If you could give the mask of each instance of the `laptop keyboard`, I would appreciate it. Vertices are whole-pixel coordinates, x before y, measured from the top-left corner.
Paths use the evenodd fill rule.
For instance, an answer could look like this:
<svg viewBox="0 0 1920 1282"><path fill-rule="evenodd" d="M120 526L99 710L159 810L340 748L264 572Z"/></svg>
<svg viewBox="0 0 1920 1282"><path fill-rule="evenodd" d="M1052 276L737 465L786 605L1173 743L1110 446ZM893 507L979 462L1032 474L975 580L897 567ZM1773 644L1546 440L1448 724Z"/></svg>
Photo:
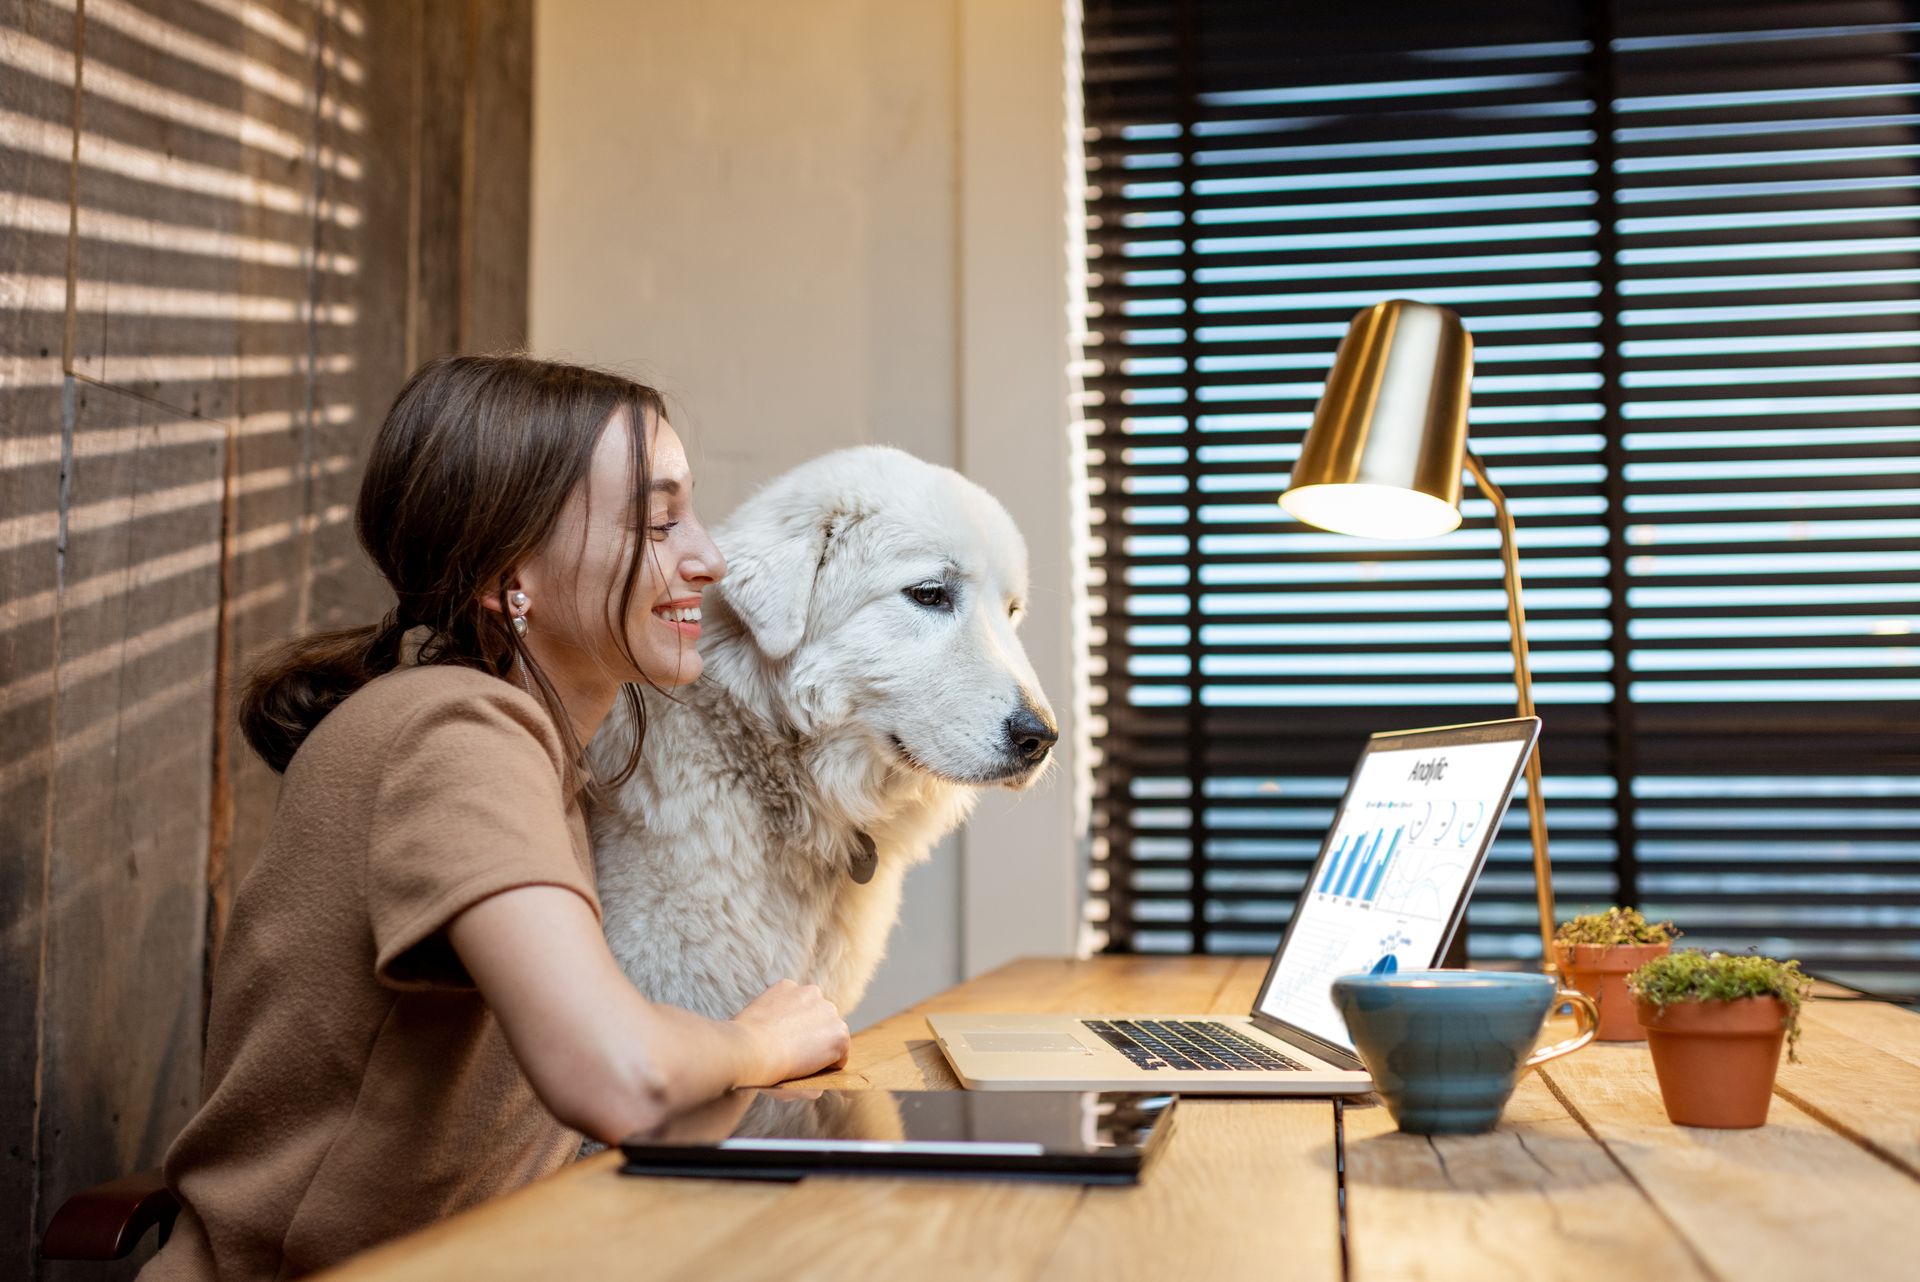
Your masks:
<svg viewBox="0 0 1920 1282"><path fill-rule="evenodd" d="M1137 1067L1149 1071L1160 1069L1228 1071L1274 1070L1279 1071L1308 1071L1308 1067L1220 1022L1199 1020L1082 1020L1084 1026L1123 1054Z"/></svg>

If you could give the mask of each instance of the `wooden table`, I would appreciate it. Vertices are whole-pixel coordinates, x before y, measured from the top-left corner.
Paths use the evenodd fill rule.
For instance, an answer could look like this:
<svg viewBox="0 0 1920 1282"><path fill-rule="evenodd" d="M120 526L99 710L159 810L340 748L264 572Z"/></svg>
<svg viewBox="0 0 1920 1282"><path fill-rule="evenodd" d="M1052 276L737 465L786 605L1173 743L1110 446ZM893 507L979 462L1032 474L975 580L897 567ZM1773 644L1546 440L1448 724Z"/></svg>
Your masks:
<svg viewBox="0 0 1920 1282"><path fill-rule="evenodd" d="M620 1177L612 1152L350 1263L329 1277L341 1279L518 1279L556 1277L679 1279L1151 1279L1155 1282L1242 1279L1579 1279L1865 1282L1920 1277L1920 1015L1879 1002L1811 1002L1798 1065L1783 1065L1768 1126L1738 1133L1677 1128L1666 1122L1644 1046L1595 1044L1524 1079L1494 1134L1428 1139L1398 1134L1384 1108L1314 1100L1185 1100L1168 1149L1137 1188L1097 1188L1006 1182L816 1178L792 1185ZM1266 959L1112 958L1018 961L866 1029L856 1037L849 1068L807 1084L845 1088L952 1089L957 1085L923 1023L928 1011L1245 1012Z"/></svg>

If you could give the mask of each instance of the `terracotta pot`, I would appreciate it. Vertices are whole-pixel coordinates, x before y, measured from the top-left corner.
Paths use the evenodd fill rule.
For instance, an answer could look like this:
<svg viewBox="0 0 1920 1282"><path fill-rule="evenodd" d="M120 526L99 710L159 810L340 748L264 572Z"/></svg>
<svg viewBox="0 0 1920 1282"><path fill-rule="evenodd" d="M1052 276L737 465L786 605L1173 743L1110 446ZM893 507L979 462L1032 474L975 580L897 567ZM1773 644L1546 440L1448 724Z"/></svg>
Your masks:
<svg viewBox="0 0 1920 1282"><path fill-rule="evenodd" d="M1637 1018L1645 1031L1667 1114L1674 1124L1721 1129L1744 1129L1762 1126L1766 1122L1785 1031L1786 1004L1776 997L1754 997L1728 1001L1670 1003L1663 1011L1646 1001L1637 1002Z"/></svg>
<svg viewBox="0 0 1920 1282"><path fill-rule="evenodd" d="M1625 976L1643 964L1670 951L1671 942L1639 945L1556 944L1555 951L1565 982L1592 997L1599 1008L1600 1021L1596 1041L1633 1042L1644 1040L1632 997L1625 984Z"/></svg>

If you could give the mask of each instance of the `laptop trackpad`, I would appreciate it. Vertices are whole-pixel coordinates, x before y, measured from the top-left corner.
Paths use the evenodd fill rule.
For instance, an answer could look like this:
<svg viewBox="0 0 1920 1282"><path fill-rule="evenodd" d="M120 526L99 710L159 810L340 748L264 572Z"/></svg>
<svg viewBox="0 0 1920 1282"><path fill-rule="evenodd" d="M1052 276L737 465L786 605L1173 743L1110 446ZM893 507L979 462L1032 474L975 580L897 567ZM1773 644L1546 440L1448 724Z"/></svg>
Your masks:
<svg viewBox="0 0 1920 1282"><path fill-rule="evenodd" d="M1091 1054L1090 1049L1065 1032L973 1032L965 1035L965 1044L969 1050L983 1052L1045 1053L1049 1052Z"/></svg>

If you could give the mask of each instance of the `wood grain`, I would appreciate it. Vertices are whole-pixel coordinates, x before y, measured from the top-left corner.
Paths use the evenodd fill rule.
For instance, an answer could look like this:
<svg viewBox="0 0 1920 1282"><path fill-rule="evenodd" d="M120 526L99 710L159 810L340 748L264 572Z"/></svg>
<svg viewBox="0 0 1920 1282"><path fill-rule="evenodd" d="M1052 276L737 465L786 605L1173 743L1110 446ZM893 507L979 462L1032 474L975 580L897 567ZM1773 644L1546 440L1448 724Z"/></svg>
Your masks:
<svg viewBox="0 0 1920 1282"><path fill-rule="evenodd" d="M1644 1047L1605 1046L1586 1049L1522 1081L1497 1132L1432 1140L1399 1134L1382 1107L1349 1107L1344 1117L1349 1269L1342 1271L1331 1105L1324 1101L1184 1100L1169 1148L1137 1188L1078 1189L1001 1183L814 1179L793 1187L622 1178L607 1157L356 1261L337 1277L449 1280L610 1271L636 1260L644 1237L650 1276L681 1279L839 1278L901 1275L917 1278L1351 1278L1355 1281L1590 1278L1621 1273L1686 1282L1834 1276L1867 1279L1903 1276L1899 1240L1920 1209L1920 1183L1785 1099L1776 1101L1774 1124L1759 1132L1704 1132L1670 1126L1660 1109ZM850 1067L815 1084L876 1082L913 1088L948 1081L923 1023L932 1010L1089 1010L1120 1014L1244 1011L1266 967L1263 959L1105 957L1016 962L871 1026L856 1036ZM1834 1037L1825 1060L1807 1063L1800 1086L1842 1070L1857 1052ZM1884 1084L1904 1089L1901 1062L1887 1055Z"/></svg>
<svg viewBox="0 0 1920 1282"><path fill-rule="evenodd" d="M345 468L314 473L307 514L312 527L306 626L320 631L369 624L391 609L393 596L359 548L352 519L366 452L407 374L411 177L417 158L412 128L414 55L410 39L414 26L409 3L363 6L364 27L354 31L336 23L323 28L328 52L352 59L364 72L359 82L341 80L336 88L342 109L321 122L324 149L353 165L323 170L322 209L350 213L350 219L324 217L317 226L318 250L342 269L316 276L318 303L353 307L356 321L315 335L311 426L315 457L348 459Z"/></svg>
<svg viewBox="0 0 1920 1282"><path fill-rule="evenodd" d="M0 113L34 123L32 138L0 132L0 977L0 1234L0 1278L31 1277L33 1232L39 1221L39 1051L42 1033L46 879L49 857L57 650L58 536L64 418L61 359L65 330L64 290L72 104L70 83L13 70L0 75ZM73 17L35 0L0 0L0 43L14 50L50 50L71 66L75 38Z"/></svg>
<svg viewBox="0 0 1920 1282"><path fill-rule="evenodd" d="M1084 1191L1075 1186L1004 1181L884 1180L816 1177L797 1184L787 1196L690 1261L658 1276L695 1282L711 1279L832 1282L883 1272L891 1276L998 1280L1035 1277Z"/></svg>
<svg viewBox="0 0 1920 1282"><path fill-rule="evenodd" d="M367 1253L325 1275L340 1282L393 1278L457 1279L461 1282L511 1282L557 1275L623 1277L643 1268L649 1278L663 1277L790 1194L784 1185L698 1180L632 1180L618 1175L619 1155L603 1152L552 1178L412 1236Z"/></svg>
<svg viewBox="0 0 1920 1282"><path fill-rule="evenodd" d="M1804 1027L1798 1050L1799 1063L1782 1062L1775 1087L1775 1093L1920 1180L1920 1067L1915 1061L1840 1031L1823 1021ZM1880 1010L1920 1025L1911 1015L1882 1006Z"/></svg>
<svg viewBox="0 0 1920 1282"><path fill-rule="evenodd" d="M69 1269L36 1260L31 1243L56 1204L78 1187L155 1163L197 1097L209 865L228 854L225 889L238 883L270 817L278 782L236 742L229 719L241 669L261 646L319 624L366 623L387 607L386 595L359 555L348 520L368 441L406 375L411 316L455 319L477 305L495 333L523 331L525 238L510 191L527 180L525 149L471 147L470 112L453 111L454 149L426 155L418 136L425 0L391 4L175 0L89 5L0 1L0 538L0 965L0 1277L56 1279ZM479 0L464 0L447 65L465 96L476 65L497 72L486 101L502 132L529 108L526 0L501 6L474 25ZM438 219L454 227L479 188L490 191L486 298L475 304L457 269L427 281L441 296L419 303L407 265L416 188L452 195ZM89 1278L128 1276L135 1263L73 1272ZM233 809L213 804L216 777Z"/></svg>
<svg viewBox="0 0 1920 1282"><path fill-rule="evenodd" d="M408 46L414 53L412 123L415 162L410 177L412 200L408 364L410 368L439 355L463 350L463 268L465 247L469 244L467 201L471 193L470 48L477 6L470 0L408 0L414 24Z"/></svg>
<svg viewBox="0 0 1920 1282"><path fill-rule="evenodd" d="M1814 1000L1803 1005L1803 1025L1810 1040L1827 1031L1836 1032L1873 1046L1920 1068L1920 1011L1877 1002L1853 1000ZM1820 986L1830 992L1841 992L1831 986Z"/></svg>
<svg viewBox="0 0 1920 1282"><path fill-rule="evenodd" d="M235 412L240 328L244 317L297 317L301 294L247 297L242 288L241 238L246 234L250 209L298 200L297 188L251 172L241 135L247 105L241 70L247 54L246 28L237 18L210 11L193 0L148 0L137 11L93 14L86 23L74 193L79 208L71 372L92 381L163 404L179 415L229 421ZM204 58L182 56L182 45L204 52Z"/></svg>
<svg viewBox="0 0 1920 1282"><path fill-rule="evenodd" d="M533 0L488 0L476 7L466 88L469 101L464 151L470 175L466 184L460 288L462 349L467 351L494 352L522 348L527 340L531 202L532 82Z"/></svg>
<svg viewBox="0 0 1920 1282"><path fill-rule="evenodd" d="M1401 1134L1382 1105L1348 1107L1344 1113L1351 1277L1355 1282L1449 1282L1454 1279L1587 1279L1608 1276L1618 1268L1623 1242L1630 1242L1635 1274L1666 1279L1701 1279L1710 1276L1643 1194L1535 1074L1522 1079L1495 1133L1478 1136L1425 1137Z"/></svg>
<svg viewBox="0 0 1920 1282"><path fill-rule="evenodd" d="M653 1220L656 1198L671 1199L660 1220L675 1227L660 1251L646 1255L651 1276L699 1278L856 1277L871 1271L873 1243L886 1243L887 1272L968 1278L1041 1277L1076 1265L1084 1236L1117 1212L1099 1205L1071 1239L1062 1235L1086 1203L1078 1187L999 1182L814 1180L792 1187L620 1177L612 1158L604 1155L568 1173L565 1186L550 1180L432 1231L361 1258L333 1276L356 1279L524 1276L529 1255L507 1247L526 1224L560 1221L570 1226L567 1243L592 1235L602 1211L624 1224L637 1215ZM956 1088L924 1021L929 1011L1072 1009L1107 1012L1244 1009L1259 975L1231 958L1031 959L1015 962L862 1030L854 1040L848 1069L804 1082L808 1087ZM1234 1155L1209 1187L1223 1193L1227 1174L1272 1169L1265 1142L1280 1136L1296 1150L1324 1146L1327 1165L1319 1177L1330 1182L1331 1128L1277 1117L1247 1133L1229 1102L1213 1119L1204 1121L1182 1162L1204 1167L1211 1135L1228 1139ZM548 1263L616 1259L596 1246L568 1246ZM1185 1198L1169 1185L1159 1216L1177 1207L1205 1211L1206 1201ZM1237 1195L1249 1206L1259 1196L1257 1184ZM1335 1222L1325 1219L1318 1230L1323 1239L1335 1233Z"/></svg>
<svg viewBox="0 0 1920 1282"><path fill-rule="evenodd" d="M1229 1100L1192 1098L1182 1099L1168 1147L1137 1188L1089 1188L1040 1275L1050 1279L1148 1280L1191 1277L1221 1280L1272 1278L1280 1261L1288 1277L1336 1279L1342 1275L1333 1106L1326 1100Z"/></svg>
<svg viewBox="0 0 1920 1282"><path fill-rule="evenodd" d="M1551 1085L1715 1275L1744 1282L1829 1276L1857 1282L1911 1278L1911 1226L1920 1221L1920 1183L1784 1099L1775 1098L1767 1125L1755 1130L1723 1131L1673 1126L1666 1118L1649 1058L1642 1046L1597 1047L1562 1059L1542 1069Z"/></svg>
<svg viewBox="0 0 1920 1282"><path fill-rule="evenodd" d="M224 531L221 652L219 656L213 830L208 862L215 942L224 928L225 910L264 840L278 800L279 779L244 743L234 719L251 660L270 645L307 630L306 603L311 557L310 493L315 476L343 469L352 460L317 448L309 401L312 373L309 349L342 328L331 309L302 307L286 318L245 318L235 327L240 363L235 382L236 409L228 433ZM306 91L296 104L250 85L242 92L241 111L277 131L275 149L249 148L238 158L248 176L297 194L297 209L248 204L241 215L244 234L273 251L270 260L238 263L238 286L246 297L307 300L334 265L316 260L322 170L335 162L322 156L318 98L338 96L321 67L324 18L303 0L255 1L257 12L273 21L272 34L249 28L240 37L241 54Z"/></svg>
<svg viewBox="0 0 1920 1282"><path fill-rule="evenodd" d="M155 1165L199 1102L206 853L208 840L214 627L219 598L217 557L195 555L218 545L218 505L174 503L174 495L218 482L224 436L215 424L180 424L171 408L82 383L75 388L73 467L60 638L53 850L47 907L46 1030L42 1051L41 1208L44 1217L71 1191ZM125 433L142 443L138 448L95 454L84 446L101 436ZM158 576L145 569L153 560L187 557L197 568ZM69 1276L69 1269L48 1266L41 1277Z"/></svg>
<svg viewBox="0 0 1920 1282"><path fill-rule="evenodd" d="M1131 1189L1089 1188L1042 1274L1049 1279L1271 1278L1280 1259L1294 1278L1337 1278L1341 1272L1334 1106L1326 1100L1244 1100L1183 1098L1169 1145L1140 1186ZM1165 1013L1246 1014L1268 965L1266 959L1239 959L1197 968L1179 984L1190 991L1214 987L1210 998L1188 1006L1164 1005ZM1238 1225L1234 1231L1195 1235L1189 1228L1203 1222Z"/></svg>

